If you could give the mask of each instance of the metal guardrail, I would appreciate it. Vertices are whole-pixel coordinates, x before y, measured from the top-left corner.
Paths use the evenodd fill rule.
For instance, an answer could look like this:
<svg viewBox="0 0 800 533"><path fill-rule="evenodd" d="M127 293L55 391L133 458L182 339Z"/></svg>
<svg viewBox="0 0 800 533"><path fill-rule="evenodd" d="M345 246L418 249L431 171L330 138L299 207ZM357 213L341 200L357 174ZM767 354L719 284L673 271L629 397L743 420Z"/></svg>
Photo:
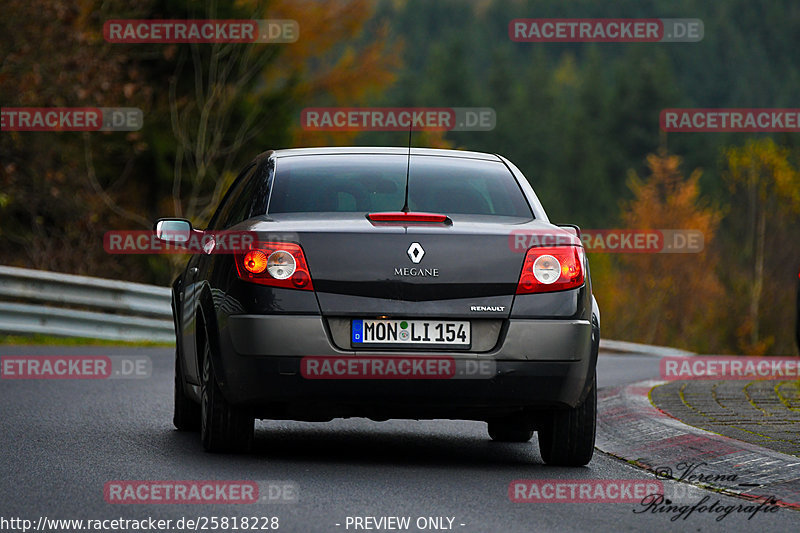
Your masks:
<svg viewBox="0 0 800 533"><path fill-rule="evenodd" d="M23 334L36 333L50 335L80 337L114 340L172 342L174 337L169 288L135 283L4 266L0 266L0 300L21 300L25 303L0 302L0 333ZM691 356L695 354L680 349L601 339L600 349L607 352L639 354L658 356ZM26 302L38 302L38 306Z"/></svg>
<svg viewBox="0 0 800 533"><path fill-rule="evenodd" d="M0 301L0 321L0 332L11 334L39 334L130 341L173 342L174 336L169 288L135 283L4 266L0 266Z"/></svg>
<svg viewBox="0 0 800 533"><path fill-rule="evenodd" d="M610 340L600 338L600 349L607 352L637 354L664 357L689 357L697 355L695 353L675 348L642 344L624 341Z"/></svg>

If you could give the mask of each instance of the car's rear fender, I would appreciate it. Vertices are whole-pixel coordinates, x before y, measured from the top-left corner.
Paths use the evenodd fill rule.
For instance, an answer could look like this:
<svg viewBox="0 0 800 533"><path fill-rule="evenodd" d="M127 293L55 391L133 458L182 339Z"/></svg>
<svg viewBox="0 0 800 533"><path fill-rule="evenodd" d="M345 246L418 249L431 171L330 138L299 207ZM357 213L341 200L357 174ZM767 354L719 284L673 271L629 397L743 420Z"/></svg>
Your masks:
<svg viewBox="0 0 800 533"><path fill-rule="evenodd" d="M214 306L211 289L206 282L198 290L196 313L196 326L195 330L196 340L195 344L196 348L193 354L193 362L197 371L197 384L202 383L202 373L204 348L206 341L210 344L211 363L214 374L220 383L225 382L224 366L220 356L221 352L219 334L219 326Z"/></svg>

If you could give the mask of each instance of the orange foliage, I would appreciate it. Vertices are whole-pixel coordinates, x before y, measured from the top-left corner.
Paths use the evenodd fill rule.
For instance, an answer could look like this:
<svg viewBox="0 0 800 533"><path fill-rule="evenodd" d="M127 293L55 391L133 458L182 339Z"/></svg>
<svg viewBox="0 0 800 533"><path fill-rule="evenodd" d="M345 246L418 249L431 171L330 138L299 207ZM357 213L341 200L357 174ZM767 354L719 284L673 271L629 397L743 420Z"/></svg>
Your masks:
<svg viewBox="0 0 800 533"><path fill-rule="evenodd" d="M718 263L713 245L715 232L721 219L721 212L700 202L698 182L702 173L697 169L686 179L680 171L681 158L661 153L648 155L647 162L651 174L645 181L632 174L628 182L635 198L624 204L622 218L628 229L684 229L701 231L704 237L704 250L699 253L622 254L611 261L604 258L603 264L613 263L609 270L601 270L594 287L604 318L604 336L648 343L688 347L702 351L716 348L722 340L712 336L714 322L725 313L724 291L715 271Z"/></svg>
<svg viewBox="0 0 800 533"><path fill-rule="evenodd" d="M368 0L345 0L334 2L322 2L315 0L279 0L270 3L263 18L296 20L299 25L299 39L295 43L279 45L284 47L273 68L264 74L268 84L280 84L290 79L301 80L295 89L297 100L302 101L323 101L324 105L356 107L361 106L394 82L401 63L399 53L400 43L392 47L388 37L388 26L380 25L365 36L364 26L372 16L376 4ZM299 122L293 132L294 146L313 146L351 143L357 132L325 132L300 130ZM245 7L258 5L257 0L242 0L238 3Z"/></svg>

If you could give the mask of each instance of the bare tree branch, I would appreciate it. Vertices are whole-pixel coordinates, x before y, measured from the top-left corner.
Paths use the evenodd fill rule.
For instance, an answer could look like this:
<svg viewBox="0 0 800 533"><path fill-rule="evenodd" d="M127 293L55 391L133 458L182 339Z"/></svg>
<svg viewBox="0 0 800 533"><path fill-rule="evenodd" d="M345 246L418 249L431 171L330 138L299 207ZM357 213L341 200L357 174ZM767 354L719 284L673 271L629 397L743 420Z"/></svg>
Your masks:
<svg viewBox="0 0 800 533"><path fill-rule="evenodd" d="M83 135L85 160L87 168L87 176L94 191L102 200L110 210L116 214L145 227L150 227L151 222L140 215L120 207L108 194L97 180L92 153L90 132L84 132Z"/></svg>

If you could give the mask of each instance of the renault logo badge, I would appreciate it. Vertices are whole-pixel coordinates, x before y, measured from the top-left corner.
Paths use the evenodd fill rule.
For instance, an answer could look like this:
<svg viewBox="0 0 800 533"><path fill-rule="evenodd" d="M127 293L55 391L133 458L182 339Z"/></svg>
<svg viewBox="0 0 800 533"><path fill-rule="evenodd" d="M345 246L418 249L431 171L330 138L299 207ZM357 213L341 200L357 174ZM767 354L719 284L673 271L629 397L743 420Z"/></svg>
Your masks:
<svg viewBox="0 0 800 533"><path fill-rule="evenodd" d="M417 242L413 242L410 246L407 251L408 256L414 264L418 264L422 259L425 253L425 252L421 245Z"/></svg>

